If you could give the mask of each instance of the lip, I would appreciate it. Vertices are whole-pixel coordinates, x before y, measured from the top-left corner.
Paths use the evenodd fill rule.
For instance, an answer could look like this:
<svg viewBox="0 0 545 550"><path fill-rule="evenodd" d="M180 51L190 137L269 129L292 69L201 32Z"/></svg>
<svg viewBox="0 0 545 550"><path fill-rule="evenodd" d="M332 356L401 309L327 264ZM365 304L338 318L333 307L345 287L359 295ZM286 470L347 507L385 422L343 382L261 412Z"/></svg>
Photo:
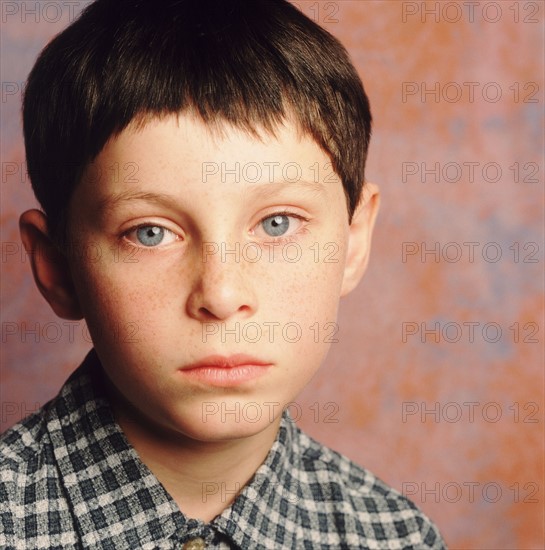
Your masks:
<svg viewBox="0 0 545 550"><path fill-rule="evenodd" d="M272 363L246 354L235 354L230 356L214 355L209 355L196 362L183 367L180 370L181 374L187 377L212 386L230 387L242 384L256 379L262 376L272 367Z"/></svg>

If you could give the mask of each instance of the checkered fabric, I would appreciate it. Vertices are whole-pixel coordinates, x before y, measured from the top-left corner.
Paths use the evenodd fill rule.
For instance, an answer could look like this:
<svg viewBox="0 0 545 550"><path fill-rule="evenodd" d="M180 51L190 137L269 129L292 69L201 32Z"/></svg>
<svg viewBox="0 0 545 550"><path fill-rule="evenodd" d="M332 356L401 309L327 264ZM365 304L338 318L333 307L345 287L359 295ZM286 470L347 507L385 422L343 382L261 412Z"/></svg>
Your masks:
<svg viewBox="0 0 545 550"><path fill-rule="evenodd" d="M65 384L58 396L37 412L9 430L1 437L0 530L0 549L113 549L117 550L203 548L228 549L441 549L445 546L435 526L408 500L347 458L323 446L302 433L287 415L283 416L278 435L265 461L230 507L208 524L185 517L152 472L143 464L115 421L101 385L101 368L95 353L91 353Z"/></svg>

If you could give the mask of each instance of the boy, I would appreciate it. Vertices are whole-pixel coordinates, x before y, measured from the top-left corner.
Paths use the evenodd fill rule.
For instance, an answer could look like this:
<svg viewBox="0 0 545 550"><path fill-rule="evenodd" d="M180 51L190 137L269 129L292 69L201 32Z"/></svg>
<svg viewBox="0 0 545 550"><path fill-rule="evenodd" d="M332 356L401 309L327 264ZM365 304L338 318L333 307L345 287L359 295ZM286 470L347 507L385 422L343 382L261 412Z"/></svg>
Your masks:
<svg viewBox="0 0 545 550"><path fill-rule="evenodd" d="M284 410L316 372L329 346L308 327L335 322L339 298L353 290L365 271L378 203L377 188L363 180L372 119L363 87L341 44L284 0L165 0L97 0L43 51L28 79L23 110L28 171L44 213L33 209L21 215L21 233L39 289L59 317L86 320L95 346L55 399L2 436L1 545L7 548L311 548L445 548L435 527L414 505L369 473L300 432ZM316 259L315 248L330 255Z"/></svg>

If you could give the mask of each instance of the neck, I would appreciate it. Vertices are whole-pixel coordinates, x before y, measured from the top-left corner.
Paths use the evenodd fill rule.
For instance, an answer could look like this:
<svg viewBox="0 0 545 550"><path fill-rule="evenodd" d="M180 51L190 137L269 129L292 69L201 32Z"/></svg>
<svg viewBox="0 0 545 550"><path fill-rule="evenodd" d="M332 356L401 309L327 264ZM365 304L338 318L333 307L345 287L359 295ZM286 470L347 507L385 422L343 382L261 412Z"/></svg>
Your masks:
<svg viewBox="0 0 545 550"><path fill-rule="evenodd" d="M186 516L208 522L228 508L265 459L277 435L280 418L271 423L263 430L251 436L223 441L201 441L189 438L182 434L169 432L157 426L152 426L133 410L128 416L126 409L120 414L119 406L114 406L114 413L129 442L138 453L142 461L153 473L162 484Z"/></svg>

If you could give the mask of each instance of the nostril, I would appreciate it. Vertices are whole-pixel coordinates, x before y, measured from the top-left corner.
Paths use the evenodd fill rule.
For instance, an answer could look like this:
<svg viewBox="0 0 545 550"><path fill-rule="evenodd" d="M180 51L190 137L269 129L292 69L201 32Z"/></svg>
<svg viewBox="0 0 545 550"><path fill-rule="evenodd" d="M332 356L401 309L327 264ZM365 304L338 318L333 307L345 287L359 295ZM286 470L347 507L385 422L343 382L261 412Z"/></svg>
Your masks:
<svg viewBox="0 0 545 550"><path fill-rule="evenodd" d="M205 307L201 307L199 310L199 312L203 317L213 319L219 319L214 313Z"/></svg>
<svg viewBox="0 0 545 550"><path fill-rule="evenodd" d="M224 318L220 313L220 311L213 308L209 309L203 306L199 308L199 312L202 317L207 319L220 320ZM241 305L235 312L244 313L251 311L251 307L247 305Z"/></svg>

